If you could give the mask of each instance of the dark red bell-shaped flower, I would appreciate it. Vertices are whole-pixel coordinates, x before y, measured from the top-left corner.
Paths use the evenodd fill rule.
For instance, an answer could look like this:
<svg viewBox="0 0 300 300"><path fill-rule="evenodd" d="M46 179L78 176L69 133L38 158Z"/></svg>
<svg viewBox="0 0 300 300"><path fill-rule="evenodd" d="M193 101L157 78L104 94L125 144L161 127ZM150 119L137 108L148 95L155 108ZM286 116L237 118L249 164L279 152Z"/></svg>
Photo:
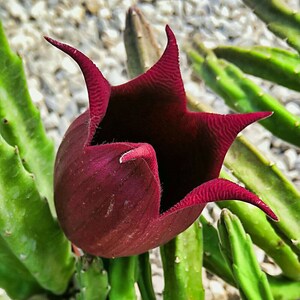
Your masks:
<svg viewBox="0 0 300 300"><path fill-rule="evenodd" d="M124 84L117 86L111 86L90 59L79 51L65 44L46 38L49 42L69 55L79 64L84 76L89 94L89 109L75 120L68 129L58 151L55 167L55 204L59 222L67 237L78 247L91 254L104 257L114 257L134 255L141 253L165 243L187 228L197 219L207 202L231 199L237 199L251 203L261 208L272 218L276 219L275 215L258 197L241 187L229 181L218 178L225 154L238 133L248 125L258 120L270 116L270 112L225 115L189 112L186 108L186 97L180 73L176 40L170 28L166 27L168 42L165 52L157 63L144 74Z"/></svg>

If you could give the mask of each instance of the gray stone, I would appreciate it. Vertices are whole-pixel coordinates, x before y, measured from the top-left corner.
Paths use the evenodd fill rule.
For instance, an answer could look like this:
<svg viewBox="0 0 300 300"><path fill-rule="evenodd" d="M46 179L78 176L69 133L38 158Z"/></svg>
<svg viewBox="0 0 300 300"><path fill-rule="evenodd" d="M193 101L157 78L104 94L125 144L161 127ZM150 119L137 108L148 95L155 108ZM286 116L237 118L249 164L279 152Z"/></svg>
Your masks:
<svg viewBox="0 0 300 300"><path fill-rule="evenodd" d="M68 128L70 124L70 121L65 117L63 116L59 118L58 127L58 132L60 136L63 136Z"/></svg>
<svg viewBox="0 0 300 300"><path fill-rule="evenodd" d="M297 159L297 155L298 157L296 150L293 148L291 148L287 150L284 153L284 158L285 162L287 165L289 170L291 170L295 168L295 164Z"/></svg>
<svg viewBox="0 0 300 300"><path fill-rule="evenodd" d="M57 114L53 112L51 112L46 118L44 122L45 126L47 130L56 128L57 126L58 128L59 120Z"/></svg>
<svg viewBox="0 0 300 300"><path fill-rule="evenodd" d="M30 10L30 14L33 18L37 19L42 18L44 18L47 13L47 9L46 2L44 1L37 1L32 7Z"/></svg>
<svg viewBox="0 0 300 300"><path fill-rule="evenodd" d="M297 103L293 102L290 102L286 104L286 109L291 112L291 113L295 115L300 116L300 107Z"/></svg>
<svg viewBox="0 0 300 300"><path fill-rule="evenodd" d="M64 111L64 116L65 116L67 120L72 121L78 116L78 109L75 101L71 100L66 106L65 113Z"/></svg>
<svg viewBox="0 0 300 300"><path fill-rule="evenodd" d="M88 95L86 90L80 90L74 94L72 98L72 101L75 101L80 109L82 107L87 107L88 103Z"/></svg>
<svg viewBox="0 0 300 300"><path fill-rule="evenodd" d="M24 7L17 1L13 0L14 1L9 1L9 4L7 1L7 8L11 16L15 18L19 19L23 22L26 22L28 19L28 15Z"/></svg>

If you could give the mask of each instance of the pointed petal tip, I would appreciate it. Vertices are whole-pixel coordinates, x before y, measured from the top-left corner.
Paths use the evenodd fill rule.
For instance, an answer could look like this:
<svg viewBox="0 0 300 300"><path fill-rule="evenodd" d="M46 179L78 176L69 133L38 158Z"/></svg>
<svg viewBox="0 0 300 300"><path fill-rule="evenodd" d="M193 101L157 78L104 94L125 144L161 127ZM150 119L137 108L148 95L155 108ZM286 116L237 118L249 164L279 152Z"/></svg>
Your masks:
<svg viewBox="0 0 300 300"><path fill-rule="evenodd" d="M256 199L260 200L255 202L250 203L256 206L262 210L269 218L276 222L280 221L279 220L279 219L276 214L275 214L271 208L258 198Z"/></svg>
<svg viewBox="0 0 300 300"><path fill-rule="evenodd" d="M76 58L75 56L78 51L78 50L74 48L69 45L58 41L47 36L44 36L44 39L51 44L62 51L69 55L74 59Z"/></svg>
<svg viewBox="0 0 300 300"><path fill-rule="evenodd" d="M59 45L63 44L59 42L58 41L51 38L47 36L44 36L44 39L51 44L56 47L59 47Z"/></svg>
<svg viewBox="0 0 300 300"><path fill-rule="evenodd" d="M273 115L275 113L272 111L267 111L263 112L259 112L255 113L258 114L258 119L261 120L265 119Z"/></svg>
<svg viewBox="0 0 300 300"><path fill-rule="evenodd" d="M244 118L244 119L248 125L257 121L260 121L269 117L274 113L270 111L257 111L259 112L255 112L240 114L234 114L235 116Z"/></svg>
<svg viewBox="0 0 300 300"><path fill-rule="evenodd" d="M174 33L168 24L167 26L166 24L165 29L168 39L169 42L174 41L176 42L176 38Z"/></svg>
<svg viewBox="0 0 300 300"><path fill-rule="evenodd" d="M45 39L54 46L62 51L72 57L79 66L84 76L87 88L89 99L90 122L89 127L88 141L87 144L91 144L95 132L97 127L100 123L106 112L111 91L111 86L94 63L85 55L80 51L73 47L69 45L55 40L46 36L45 35Z"/></svg>
<svg viewBox="0 0 300 300"><path fill-rule="evenodd" d="M272 221L278 222L280 221L276 214L267 206L267 210L266 208L265 213L266 213L268 217L272 219Z"/></svg>

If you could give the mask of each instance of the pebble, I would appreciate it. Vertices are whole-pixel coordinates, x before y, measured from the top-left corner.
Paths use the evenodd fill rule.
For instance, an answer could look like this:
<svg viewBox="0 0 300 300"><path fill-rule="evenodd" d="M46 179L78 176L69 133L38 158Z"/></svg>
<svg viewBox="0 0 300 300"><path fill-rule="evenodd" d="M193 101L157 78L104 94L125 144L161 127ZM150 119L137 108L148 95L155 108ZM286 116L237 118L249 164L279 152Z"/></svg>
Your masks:
<svg viewBox="0 0 300 300"><path fill-rule="evenodd" d="M66 56L62 59L61 65L63 68L65 70L72 75L73 74L79 73L79 68L78 66L70 57Z"/></svg>
<svg viewBox="0 0 300 300"><path fill-rule="evenodd" d="M58 94L55 96L49 96L44 99L49 110L50 111L54 111L58 114L61 114L66 113L65 109L67 105L67 103L65 100L64 96L62 94Z"/></svg>
<svg viewBox="0 0 300 300"><path fill-rule="evenodd" d="M153 275L152 278L153 285L155 286L155 292L160 295L163 293L164 286L164 282L162 277L157 275Z"/></svg>
<svg viewBox="0 0 300 300"><path fill-rule="evenodd" d="M99 12L99 16L102 18L106 19L110 19L112 16L111 11L107 8L106 7L102 8Z"/></svg>
<svg viewBox="0 0 300 300"><path fill-rule="evenodd" d="M90 13L94 14L95 16L104 4L103 1L95 0L86 0L85 3L86 6Z"/></svg>
<svg viewBox="0 0 300 300"><path fill-rule="evenodd" d="M211 280L209 284L210 288L215 299L223 300L227 299L223 285L218 281L214 280Z"/></svg>
<svg viewBox="0 0 300 300"><path fill-rule="evenodd" d="M61 142L62 137L59 134L57 130L58 129L51 129L47 131L47 134L50 139L52 139L56 148L56 150L59 146Z"/></svg>
<svg viewBox="0 0 300 300"><path fill-rule="evenodd" d="M41 119L44 120L45 120L48 115L49 115L49 111L47 107L44 102L38 107L40 113Z"/></svg>
<svg viewBox="0 0 300 300"><path fill-rule="evenodd" d="M255 252L256 257L258 262L261 263L264 261L265 257L265 252L256 246L254 246Z"/></svg>
<svg viewBox="0 0 300 300"><path fill-rule="evenodd" d="M46 97L45 102L47 106L47 108L51 111L56 111L57 109L57 102L55 98L56 97L51 96L47 96L49 97Z"/></svg>
<svg viewBox="0 0 300 300"><path fill-rule="evenodd" d="M44 95L40 92L41 91L33 87L31 88L29 88L29 92L31 96L31 98L33 102L34 103L38 106L40 106L44 101Z"/></svg>
<svg viewBox="0 0 300 300"><path fill-rule="evenodd" d="M299 172L299 170L295 169L292 170L288 172L287 171L287 175L291 180L296 181L299 179L300 179Z"/></svg>
<svg viewBox="0 0 300 300"><path fill-rule="evenodd" d="M64 115L69 122L73 121L77 116L78 112L78 108L75 101L71 100L66 106L64 113Z"/></svg>
<svg viewBox="0 0 300 300"><path fill-rule="evenodd" d="M44 121L45 128L48 130L50 129L54 129L54 128L58 127L59 121L57 114L53 112L51 112L46 118Z"/></svg>
<svg viewBox="0 0 300 300"><path fill-rule="evenodd" d="M82 107L87 107L88 101L88 95L86 90L80 90L74 94L73 97L72 101L75 101L80 109Z"/></svg>
<svg viewBox="0 0 300 300"><path fill-rule="evenodd" d="M280 268L273 263L265 262L264 261L261 265L262 268L265 272L267 269L267 273L273 276L275 276L279 275L281 271Z"/></svg>
<svg viewBox="0 0 300 300"><path fill-rule="evenodd" d="M119 71L121 70L111 69L106 71L105 70L106 78L110 83L112 85L118 85L126 82L129 80L124 76L121 74L123 73Z"/></svg>
<svg viewBox="0 0 300 300"><path fill-rule="evenodd" d="M289 148L291 149L287 149L284 153L284 157L285 163L286 163L289 170L291 170L295 168L295 164L298 156L296 150L293 148Z"/></svg>
<svg viewBox="0 0 300 300"><path fill-rule="evenodd" d="M58 126L58 132L60 136L63 136L68 128L70 123L70 120L64 116L63 116L59 119Z"/></svg>
<svg viewBox="0 0 300 300"><path fill-rule="evenodd" d="M77 6L73 6L70 10L70 8L67 10L63 10L63 17L67 20L71 21L75 21L75 22L79 23L83 21L85 17L85 11L83 7L81 6L75 5Z"/></svg>
<svg viewBox="0 0 300 300"><path fill-rule="evenodd" d="M298 154L297 157L295 164L295 168L298 172L299 170L299 177L300 175L300 154Z"/></svg>
<svg viewBox="0 0 300 300"><path fill-rule="evenodd" d="M30 14L32 18L38 19L45 16L47 12L46 2L44 1L37 1L32 7L30 11Z"/></svg>
<svg viewBox="0 0 300 300"><path fill-rule="evenodd" d="M199 99L200 98L203 96L202 90L200 89L199 84L191 81L185 84L185 88L186 92L191 94L194 97Z"/></svg>
<svg viewBox="0 0 300 300"><path fill-rule="evenodd" d="M286 109L290 112L295 115L300 116L300 106L295 102L290 102L286 104Z"/></svg>
<svg viewBox="0 0 300 300"><path fill-rule="evenodd" d="M275 164L276 164L276 165L281 171L285 173L286 171L287 173L288 168L286 162L283 160L277 160Z"/></svg>
<svg viewBox="0 0 300 300"><path fill-rule="evenodd" d="M15 1L10 1L9 5L6 6L6 10L7 8L9 12L12 17L15 18L19 19L23 22L26 22L28 19L28 14L23 6L19 3Z"/></svg>

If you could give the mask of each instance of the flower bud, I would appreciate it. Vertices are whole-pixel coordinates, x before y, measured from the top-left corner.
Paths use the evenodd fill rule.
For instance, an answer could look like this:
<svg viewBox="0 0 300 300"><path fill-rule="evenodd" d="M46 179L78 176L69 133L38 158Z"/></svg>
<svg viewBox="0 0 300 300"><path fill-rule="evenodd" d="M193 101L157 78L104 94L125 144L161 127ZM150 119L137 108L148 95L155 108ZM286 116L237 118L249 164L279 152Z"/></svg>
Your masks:
<svg viewBox="0 0 300 300"><path fill-rule="evenodd" d="M86 82L89 98L89 109L75 120L67 131L58 151L55 167L55 204L60 225L73 244L90 254L105 257L119 257L139 254L165 243L187 228L197 219L207 202L231 199L237 199L251 203L261 208L272 218L276 219L275 215L258 197L241 187L229 181L218 178L225 154L239 132L251 123L269 116L270 112L260 112L247 114L225 115L189 112L186 108L186 97L179 68L178 49L175 37L171 29L167 26L168 45L160 60L145 73L127 83L117 86L111 86L90 59L79 51L69 46L47 38L49 42L71 56L80 66Z"/></svg>

